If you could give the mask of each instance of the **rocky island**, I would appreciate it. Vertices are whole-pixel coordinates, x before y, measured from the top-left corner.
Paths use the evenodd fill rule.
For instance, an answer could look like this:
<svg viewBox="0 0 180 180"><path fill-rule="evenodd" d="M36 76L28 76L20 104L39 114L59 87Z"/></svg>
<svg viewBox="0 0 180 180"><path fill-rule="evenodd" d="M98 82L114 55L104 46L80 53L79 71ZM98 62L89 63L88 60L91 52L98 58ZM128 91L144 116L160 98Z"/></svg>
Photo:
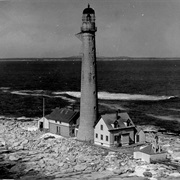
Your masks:
<svg viewBox="0 0 180 180"><path fill-rule="evenodd" d="M37 127L37 119L25 120L22 118L16 119L4 117L1 117L0 122L0 141L1 145L0 160L0 179L11 179L53 179L57 180L64 179L90 179L109 179L113 180L120 179L128 180L133 179L164 179L180 179L180 175L178 167L180 159L180 140L179 136L165 135L161 134L159 137L162 148L168 152L169 162L160 162L151 164L138 160L133 159L132 150L134 147L119 148L115 150L104 148L83 142L78 141L74 138L66 138L56 135L39 131ZM147 139L151 139L150 134Z"/></svg>

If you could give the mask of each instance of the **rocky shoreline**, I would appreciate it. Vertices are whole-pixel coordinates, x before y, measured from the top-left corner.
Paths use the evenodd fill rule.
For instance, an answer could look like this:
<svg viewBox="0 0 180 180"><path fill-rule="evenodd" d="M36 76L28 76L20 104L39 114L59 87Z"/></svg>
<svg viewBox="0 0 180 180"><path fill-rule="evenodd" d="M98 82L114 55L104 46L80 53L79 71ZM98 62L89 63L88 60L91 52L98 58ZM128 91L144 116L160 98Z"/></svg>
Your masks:
<svg viewBox="0 0 180 180"><path fill-rule="evenodd" d="M134 160L132 154L127 154L120 151L113 152L113 151L95 146L91 144L80 142L72 138L66 138L48 133L45 134L37 129L37 120L28 120L24 121L23 118L18 120L2 118L0 120L0 144L5 146L9 149L6 151L1 150L0 155L0 179L28 179L26 180L35 179L53 179L57 180L64 179L88 179L86 180L95 179L108 179L112 180L121 179L135 179L159 179L180 179L180 174L177 169L171 165L159 163L154 164L150 164L138 160ZM161 135L159 136L162 148L168 152L171 161L179 165L180 155L180 138Z"/></svg>

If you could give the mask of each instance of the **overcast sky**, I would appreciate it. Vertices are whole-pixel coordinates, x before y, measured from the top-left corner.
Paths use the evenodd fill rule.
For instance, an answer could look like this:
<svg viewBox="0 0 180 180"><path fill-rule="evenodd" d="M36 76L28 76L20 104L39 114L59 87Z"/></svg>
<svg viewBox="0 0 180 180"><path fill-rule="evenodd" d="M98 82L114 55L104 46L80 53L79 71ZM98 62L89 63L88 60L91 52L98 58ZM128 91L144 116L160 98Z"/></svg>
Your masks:
<svg viewBox="0 0 180 180"><path fill-rule="evenodd" d="M91 6L96 12L96 23L98 30L96 34L97 54L99 56L120 56L143 57L180 57L180 0L8 0L0 1L0 58L43 57L57 57L74 56L79 55L81 48L81 43L74 35L80 31L82 12L89 2Z"/></svg>

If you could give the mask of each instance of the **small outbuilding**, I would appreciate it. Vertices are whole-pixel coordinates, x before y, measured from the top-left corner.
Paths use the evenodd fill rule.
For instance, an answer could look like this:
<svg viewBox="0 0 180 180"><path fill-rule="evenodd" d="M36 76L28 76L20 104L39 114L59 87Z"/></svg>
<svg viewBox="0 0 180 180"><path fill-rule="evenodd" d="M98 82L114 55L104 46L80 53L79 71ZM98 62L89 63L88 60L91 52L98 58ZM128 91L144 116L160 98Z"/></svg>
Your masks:
<svg viewBox="0 0 180 180"><path fill-rule="evenodd" d="M135 143L145 143L146 139L146 136L144 132L140 127L136 127L135 136Z"/></svg>
<svg viewBox="0 0 180 180"><path fill-rule="evenodd" d="M49 130L49 122L47 118L46 117L42 117L38 122L38 128L42 131L48 132Z"/></svg>
<svg viewBox="0 0 180 180"><path fill-rule="evenodd" d="M159 149L158 151L154 148L152 144L144 146L141 147L133 153L134 159L139 159L143 161L145 161L149 163L157 161L163 161L167 159L167 153L162 151Z"/></svg>
<svg viewBox="0 0 180 180"><path fill-rule="evenodd" d="M72 137L76 136L79 116L79 111L75 111L70 109L64 108L55 108L52 112L52 113L40 119L38 123L38 126L40 130L44 130L47 132L48 132L60 135L66 137Z"/></svg>

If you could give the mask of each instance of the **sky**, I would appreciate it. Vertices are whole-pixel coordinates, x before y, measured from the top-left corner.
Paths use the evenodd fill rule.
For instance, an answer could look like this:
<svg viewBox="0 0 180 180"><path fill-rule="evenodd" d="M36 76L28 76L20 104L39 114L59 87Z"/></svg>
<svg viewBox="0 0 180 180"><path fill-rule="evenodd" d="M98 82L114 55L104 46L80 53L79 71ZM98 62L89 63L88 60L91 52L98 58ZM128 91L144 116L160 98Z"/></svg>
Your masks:
<svg viewBox="0 0 180 180"><path fill-rule="evenodd" d="M86 8L88 3L90 3L91 7L95 10L97 31L96 38L97 56L106 56L115 57L119 56L140 57L180 57L180 0L0 0L0 58L55 58L73 56L78 56L81 52L81 41L74 34L79 33L82 21L82 11Z"/></svg>

